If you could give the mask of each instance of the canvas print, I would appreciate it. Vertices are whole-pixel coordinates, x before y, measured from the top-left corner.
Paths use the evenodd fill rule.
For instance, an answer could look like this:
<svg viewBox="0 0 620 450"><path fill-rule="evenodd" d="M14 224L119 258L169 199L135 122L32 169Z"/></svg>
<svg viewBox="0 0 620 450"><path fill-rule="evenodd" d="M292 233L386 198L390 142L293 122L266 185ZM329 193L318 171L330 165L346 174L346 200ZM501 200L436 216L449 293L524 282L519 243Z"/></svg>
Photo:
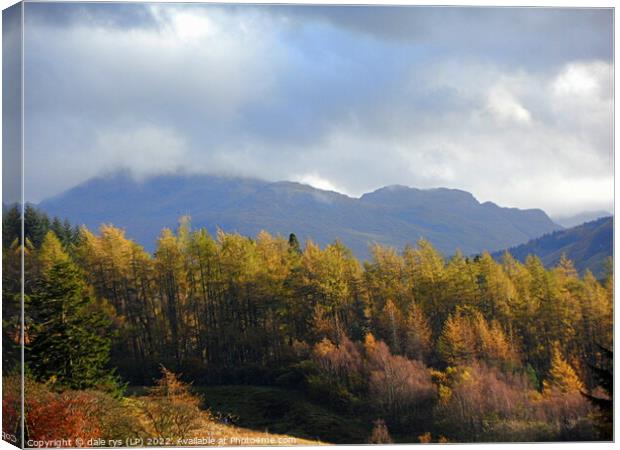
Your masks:
<svg viewBox="0 0 620 450"><path fill-rule="evenodd" d="M2 439L21 447L110 447L592 441L613 440L613 58L613 9L306 5L36 2L20 3L3 11L3 308Z"/></svg>

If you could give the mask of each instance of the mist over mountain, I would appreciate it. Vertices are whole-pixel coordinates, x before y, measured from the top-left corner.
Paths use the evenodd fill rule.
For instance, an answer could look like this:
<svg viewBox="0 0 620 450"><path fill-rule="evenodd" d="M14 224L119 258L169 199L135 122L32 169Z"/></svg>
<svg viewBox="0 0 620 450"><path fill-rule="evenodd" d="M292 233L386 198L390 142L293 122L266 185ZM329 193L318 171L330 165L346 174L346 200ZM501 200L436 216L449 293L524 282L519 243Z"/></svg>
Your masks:
<svg viewBox="0 0 620 450"><path fill-rule="evenodd" d="M576 269L582 274L588 269L600 278L604 273L606 260L613 255L613 217L603 217L566 230L560 230L530 241L524 244L508 249L509 253L523 263L529 254L539 256L546 267L553 267L558 263L562 254L564 254L573 261ZM501 259L503 251L492 254L497 260Z"/></svg>
<svg viewBox="0 0 620 450"><path fill-rule="evenodd" d="M295 182L269 182L253 179L203 175L165 175L138 181L121 171L111 176L94 178L38 205L41 209L51 215L68 218L71 222L85 225L94 231L103 223L110 223L125 229L128 236L152 251L163 227L176 227L180 215L191 215L193 227L206 227L212 234L217 228L254 237L260 230L286 236L294 232L303 243L308 238L324 246L339 238L358 258L369 258L369 245L374 242L400 249L424 236L445 255L452 254L457 248L467 255L485 250L493 251L513 246L550 232L560 229L542 210L505 208L490 202L480 203L469 192L443 188L424 190L397 185L384 187L363 195L358 199L334 192L321 190Z"/></svg>
<svg viewBox="0 0 620 450"><path fill-rule="evenodd" d="M604 217L608 217L612 215L610 212L602 210L597 211L586 211L571 215L553 216L552 219L554 222L566 228L570 228Z"/></svg>

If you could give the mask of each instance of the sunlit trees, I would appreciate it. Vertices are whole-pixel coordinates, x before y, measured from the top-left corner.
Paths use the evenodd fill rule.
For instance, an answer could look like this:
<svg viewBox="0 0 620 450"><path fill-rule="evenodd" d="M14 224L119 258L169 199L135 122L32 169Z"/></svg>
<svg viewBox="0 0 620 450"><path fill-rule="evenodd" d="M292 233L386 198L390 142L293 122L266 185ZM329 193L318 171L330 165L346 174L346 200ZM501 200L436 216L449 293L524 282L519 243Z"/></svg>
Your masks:
<svg viewBox="0 0 620 450"><path fill-rule="evenodd" d="M439 335L443 323L452 310L452 304L446 300L448 281L446 274L444 258L433 247L428 241L422 239L418 241L417 247L406 247L403 252L407 274L411 279L414 297L419 303L425 313L429 318L432 330L435 335Z"/></svg>
<svg viewBox="0 0 620 450"><path fill-rule="evenodd" d="M48 231L45 236L41 245L38 255L38 259L39 267L44 276L48 275L52 267L56 264L69 262L70 258L63 248L63 247L60 241L52 231Z"/></svg>
<svg viewBox="0 0 620 450"><path fill-rule="evenodd" d="M457 365L464 364L472 360L476 354L476 336L470 320L465 313L459 311L454 314L448 316L438 341L437 348L442 359L449 365Z"/></svg>
<svg viewBox="0 0 620 450"><path fill-rule="evenodd" d="M432 333L429 321L420 306L416 303L412 302L409 308L406 320L406 332L405 354L412 359L423 361L427 360L432 351Z"/></svg>
<svg viewBox="0 0 620 450"><path fill-rule="evenodd" d="M534 413L527 381L523 376L503 373L496 369L489 368L483 364L476 363L457 369L450 368L445 374L437 374L440 397L437 406L437 417L443 430L460 441L500 440L516 440L509 427L503 430L508 421L521 421L525 424L533 418ZM520 435L516 439L524 439Z"/></svg>
<svg viewBox="0 0 620 450"><path fill-rule="evenodd" d="M350 336L360 335L360 318L363 322L363 303L361 287L361 267L350 251L338 242L328 246L324 250L309 241L301 259L301 263L296 284L298 289L295 295L312 305L318 305L322 315L329 325L328 335L315 336L319 339L327 337L337 341L339 335L343 333Z"/></svg>
<svg viewBox="0 0 620 450"><path fill-rule="evenodd" d="M91 388L110 380L110 367L116 367L125 380L138 384L149 384L163 363L199 383L279 383L287 379L317 399L343 411L382 417L395 435L406 432L447 436L450 440L516 439L534 436L544 439L586 435L592 408L579 391L595 392L600 381L587 368L604 362L603 348L613 345L613 280L610 273L602 282L587 272L581 277L565 256L554 269L545 268L539 259L530 256L524 265L507 254L500 263L488 255L443 257L424 239L400 253L394 249L374 245L371 260L361 265L341 242L322 247L309 241L303 248L293 234L287 238L262 232L253 237L219 231L214 237L204 229L193 230L189 218L182 218L178 228L163 230L152 255L113 225L103 225L95 234L84 228L63 241L56 232L69 236L70 226L29 211L29 237L25 243L27 327L25 331L28 371L56 390ZM18 235L3 249L4 321L19 318L21 252ZM5 356L18 351L19 327L15 324L3 328ZM385 439L382 427L376 426L376 440ZM18 215L5 218L10 230Z"/></svg>
<svg viewBox="0 0 620 450"><path fill-rule="evenodd" d="M584 387L582 382L572 367L564 358L561 352L559 343L556 341L553 346L551 365L547 379L543 383L544 393L551 394L555 391L565 394L568 393L579 393Z"/></svg>

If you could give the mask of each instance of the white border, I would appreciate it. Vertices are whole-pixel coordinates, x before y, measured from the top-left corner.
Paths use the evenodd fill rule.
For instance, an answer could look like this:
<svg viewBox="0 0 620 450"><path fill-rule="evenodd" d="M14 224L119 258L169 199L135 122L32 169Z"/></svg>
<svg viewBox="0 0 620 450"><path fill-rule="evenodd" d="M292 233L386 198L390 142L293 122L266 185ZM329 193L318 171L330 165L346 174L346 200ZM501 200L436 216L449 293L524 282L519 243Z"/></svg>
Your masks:
<svg viewBox="0 0 620 450"><path fill-rule="evenodd" d="M618 46L618 38L615 32L615 5L613 1L607 0L592 0L586 1L580 0L506 1L478 0L474 1L458 0L427 0L423 1L395 0L388 1L382 0L339 0L335 1L325 0L296 0L292 1L274 0L267 1L251 0L227 0L226 3L257 4L265 3L276 4L335 4L348 5L355 4L384 5L472 6L489 7L585 7L589 8L600 7L614 9L614 69ZM610 449L615 447L615 443L549 443L499 444L491 443L489 444L451 444L473 448L512 449L516 446L520 448L528 448L532 446L542 446L546 449L556 450L567 448L573 449L582 448ZM204 1L198 0L168 0L167 3L224 3L211 0ZM25 0L29 2L50 2L59 1L76 3L97 2L90 0L81 1L75 0ZM618 168L618 162L615 158L615 134L618 124L614 109L614 173ZM108 3L152 3L147 0L134 0L130 2L122 0L109 0ZM17 3L17 0L0 0L0 6L5 9ZM618 310L614 308L614 342L617 337ZM618 414L617 401L614 405L614 431L618 430ZM615 204L620 190L614 179L614 214L616 210ZM0 450L17 448L4 441L0 441ZM620 247L618 241L614 238L614 261ZM371 448L384 449L390 449L396 446L375 445ZM400 444L397 448L413 448L415 444ZM615 104L615 87L618 75L614 70L614 106ZM614 287L614 300L618 293L618 282ZM241 449L254 450L258 447L234 447ZM615 238L618 226L614 220L614 236ZM22 163L22 197L23 195L23 173L25 169ZM617 280L617 267L614 263L614 276ZM0 19L0 45L2 34L2 23ZM320 449L319 445L304 448ZM2 75L0 70L0 87L2 82ZM23 90L22 92L22 115L23 113ZM2 131L0 126L0 143L2 136ZM2 166L2 162L0 157L0 174ZM2 193L2 187L0 182L0 197ZM619 375L616 371L614 382ZM0 105L2 94L0 88ZM359 447L348 445L345 447ZM174 446L166 448L176 449ZM22 134L24 129L22 121Z"/></svg>

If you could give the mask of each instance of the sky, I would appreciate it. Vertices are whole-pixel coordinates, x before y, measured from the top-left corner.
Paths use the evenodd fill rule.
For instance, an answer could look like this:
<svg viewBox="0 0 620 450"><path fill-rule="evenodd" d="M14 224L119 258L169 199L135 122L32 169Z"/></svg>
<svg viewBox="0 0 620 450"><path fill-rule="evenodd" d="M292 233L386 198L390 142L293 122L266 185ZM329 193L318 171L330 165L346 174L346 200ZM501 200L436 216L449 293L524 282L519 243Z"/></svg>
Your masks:
<svg viewBox="0 0 620 450"><path fill-rule="evenodd" d="M385 185L400 184L420 188L446 187L467 190L480 200L518 208L541 208L555 216L613 208L613 14L611 9L504 8L351 6L25 3L25 129L26 199L37 203L93 177L128 169L138 180L161 173L212 173L275 180L293 180L356 197Z"/></svg>

